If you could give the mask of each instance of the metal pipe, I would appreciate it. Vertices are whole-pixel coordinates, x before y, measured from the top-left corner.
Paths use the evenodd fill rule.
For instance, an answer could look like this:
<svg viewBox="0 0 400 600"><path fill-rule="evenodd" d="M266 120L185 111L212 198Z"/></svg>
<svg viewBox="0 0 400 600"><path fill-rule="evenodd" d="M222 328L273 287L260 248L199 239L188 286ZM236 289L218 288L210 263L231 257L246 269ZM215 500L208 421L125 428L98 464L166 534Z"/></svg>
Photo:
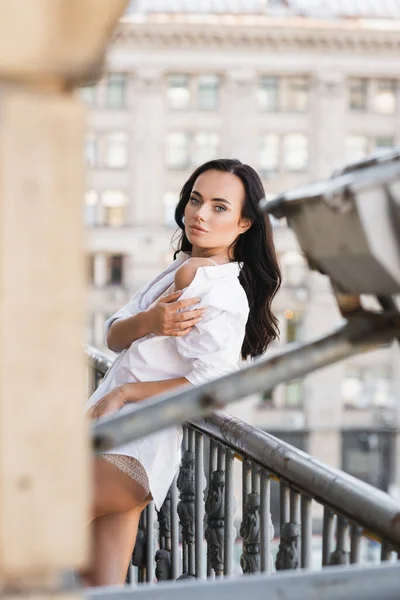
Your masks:
<svg viewBox="0 0 400 600"><path fill-rule="evenodd" d="M248 459L244 459L242 465L242 518L244 518L245 510L245 506L247 497L251 490L251 484L252 468L251 463Z"/></svg>
<svg viewBox="0 0 400 600"><path fill-rule="evenodd" d="M217 470L217 444L214 440L210 439L209 469L209 481L212 473L216 470Z"/></svg>
<svg viewBox="0 0 400 600"><path fill-rule="evenodd" d="M179 576L179 526L177 509L178 501L178 492L176 482L177 477L176 475L170 488L171 492L171 501L170 505L171 517L171 575L173 580L176 580Z"/></svg>
<svg viewBox="0 0 400 600"><path fill-rule="evenodd" d="M329 566L330 556L333 550L334 524L334 515L332 511L326 506L324 506L323 523L322 555L322 566Z"/></svg>
<svg viewBox="0 0 400 600"><path fill-rule="evenodd" d="M311 568L312 548L312 500L302 494L301 499L301 567L307 569Z"/></svg>
<svg viewBox="0 0 400 600"><path fill-rule="evenodd" d="M280 485L280 531L282 532L283 527L285 523L289 522L290 518L290 507L289 502L290 496L290 492L289 488L285 482L281 480Z"/></svg>
<svg viewBox="0 0 400 600"><path fill-rule="evenodd" d="M353 317L343 326L331 334L309 343L290 348L270 358L259 360L231 374L199 386L187 387L181 391L170 392L148 399L144 402L128 406L116 414L103 418L93 425L92 429L94 449L99 450L107 450L142 437L163 428L196 419L213 411L229 403L258 392L275 388L279 384L304 376L316 370L358 353L372 349L391 341L400 335L400 317L399 313L379 314L364 313Z"/></svg>
<svg viewBox="0 0 400 600"><path fill-rule="evenodd" d="M219 444L218 446L217 455L217 469L221 471L225 470L225 450L223 446Z"/></svg>
<svg viewBox="0 0 400 600"><path fill-rule="evenodd" d="M224 576L231 575L233 570L233 556L234 534L234 496L233 473L234 452L229 449L225 450L225 512L224 553Z"/></svg>
<svg viewBox="0 0 400 600"><path fill-rule="evenodd" d="M194 430L190 427L187 428L188 434L188 436L187 449L192 452L195 452L195 434Z"/></svg>
<svg viewBox="0 0 400 600"><path fill-rule="evenodd" d="M362 529L356 524L352 524L350 528L350 564L356 564L360 562L361 554L361 549Z"/></svg>
<svg viewBox="0 0 400 600"><path fill-rule="evenodd" d="M203 578L203 520L204 516L203 487L203 454L204 450L203 445L203 437L201 433L197 432L195 434L195 574L196 578Z"/></svg>
<svg viewBox="0 0 400 600"><path fill-rule="evenodd" d="M348 533L349 528L347 520L341 516L337 516L337 540L336 549L342 551L347 552L348 548L347 549L348 543L347 544Z"/></svg>
<svg viewBox="0 0 400 600"><path fill-rule="evenodd" d="M154 503L150 502L146 509L147 516L146 521L146 581L149 583L154 583L154 528L155 514Z"/></svg>
<svg viewBox="0 0 400 600"><path fill-rule="evenodd" d="M261 572L271 573L271 546L270 542L272 535L271 526L270 501L270 474L265 470L261 470L260 495L260 551L260 568Z"/></svg>
<svg viewBox="0 0 400 600"><path fill-rule="evenodd" d="M217 456L218 452L217 443L212 438L208 438L209 440L209 465L208 482L208 486L210 486L211 477L213 472L217 470ZM214 574L213 569L211 565L209 552L207 549L207 578L212 578Z"/></svg>
<svg viewBox="0 0 400 600"><path fill-rule="evenodd" d="M251 473L251 480L252 492L258 494L260 494L260 468L258 464L253 463Z"/></svg>
<svg viewBox="0 0 400 600"><path fill-rule="evenodd" d="M292 489L290 489L290 522L295 523L300 523L300 497L299 493Z"/></svg>

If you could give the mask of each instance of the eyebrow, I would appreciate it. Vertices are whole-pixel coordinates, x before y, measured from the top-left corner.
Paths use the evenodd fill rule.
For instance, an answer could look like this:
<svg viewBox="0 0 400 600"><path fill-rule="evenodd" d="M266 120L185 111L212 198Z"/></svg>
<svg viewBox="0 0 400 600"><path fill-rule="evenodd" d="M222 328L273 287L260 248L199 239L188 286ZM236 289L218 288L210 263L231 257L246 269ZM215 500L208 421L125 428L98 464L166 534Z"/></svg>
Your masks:
<svg viewBox="0 0 400 600"><path fill-rule="evenodd" d="M223 198L213 198L210 200L220 202L230 205L232 204L227 200ZM203 199L201 193L194 190L193 189L191 193L198 196L199 198Z"/></svg>

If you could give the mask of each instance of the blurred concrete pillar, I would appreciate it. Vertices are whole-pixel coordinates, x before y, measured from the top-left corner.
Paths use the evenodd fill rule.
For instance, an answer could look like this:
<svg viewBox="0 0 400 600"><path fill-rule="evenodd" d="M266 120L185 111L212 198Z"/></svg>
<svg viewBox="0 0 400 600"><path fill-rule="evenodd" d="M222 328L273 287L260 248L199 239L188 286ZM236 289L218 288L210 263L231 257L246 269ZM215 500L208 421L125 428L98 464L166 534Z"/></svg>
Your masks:
<svg viewBox="0 0 400 600"><path fill-rule="evenodd" d="M259 164L259 159L254 141L258 139L259 133L257 129L257 122L254 116L258 112L256 88L257 76L256 72L248 69L232 69L227 72L222 108L223 120L223 126L221 138L222 150L221 155L231 158L236 158L255 167Z"/></svg>
<svg viewBox="0 0 400 600"><path fill-rule="evenodd" d="M163 197L165 190L164 178L166 149L164 144L159 143L160 139L166 140L165 108L166 104L164 90L165 80L162 70L141 68L137 70L134 82L135 90L135 95L133 107L131 135L132 146L138 150L131 158L132 164L132 177L131 186L132 200L129 207L129 224L136 226L153 226L164 225ZM145 255L142 260L147 260Z"/></svg>
<svg viewBox="0 0 400 600"><path fill-rule="evenodd" d="M310 146L313 153L311 157L313 174L317 178L329 176L333 168L341 167L345 161L345 137L347 113L347 93L346 82L343 73L329 70L316 72L313 82L314 91L311 109L313 116L313 121L311 133L312 138Z"/></svg>
<svg viewBox="0 0 400 600"><path fill-rule="evenodd" d="M88 554L86 527L89 515L90 472L87 427L83 417L83 402L85 394L84 361L82 351L85 300L84 285L83 216L84 180L83 149L85 116L79 100L72 93L74 86L98 77L109 36L126 4L126 0L20 0L0 0L0 395L0 576L5 586L29 588L34 585L42 589L55 584L62 569L84 567Z"/></svg>

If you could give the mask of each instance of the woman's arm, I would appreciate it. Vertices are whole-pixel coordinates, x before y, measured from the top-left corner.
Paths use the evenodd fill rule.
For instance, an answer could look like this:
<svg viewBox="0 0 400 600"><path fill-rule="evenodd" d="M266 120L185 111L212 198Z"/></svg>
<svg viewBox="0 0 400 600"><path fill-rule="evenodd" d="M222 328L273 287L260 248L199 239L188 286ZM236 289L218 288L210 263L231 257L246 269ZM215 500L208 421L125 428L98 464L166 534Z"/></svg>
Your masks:
<svg viewBox="0 0 400 600"><path fill-rule="evenodd" d="M125 405L143 400L151 396L159 394L184 385L190 385L186 378L182 377L173 379L154 382L139 382L123 384L116 387L110 392L104 396L101 400L90 409L87 414L90 419L97 419L114 413L121 409Z"/></svg>
<svg viewBox="0 0 400 600"><path fill-rule="evenodd" d="M140 401L149 397L186 385L191 385L186 378L182 377L178 378L151 382L141 382L129 383L121 385L123 402L125 404Z"/></svg>
<svg viewBox="0 0 400 600"><path fill-rule="evenodd" d="M178 312L183 309L198 303L200 299L196 298L181 300L178 299L182 292L177 291L155 301L147 310L138 313L130 317L115 320L111 325L107 337L107 344L110 350L118 352L130 347L133 341L150 334L169 336L179 336L186 335L197 323L204 313L204 309L197 309L192 311Z"/></svg>

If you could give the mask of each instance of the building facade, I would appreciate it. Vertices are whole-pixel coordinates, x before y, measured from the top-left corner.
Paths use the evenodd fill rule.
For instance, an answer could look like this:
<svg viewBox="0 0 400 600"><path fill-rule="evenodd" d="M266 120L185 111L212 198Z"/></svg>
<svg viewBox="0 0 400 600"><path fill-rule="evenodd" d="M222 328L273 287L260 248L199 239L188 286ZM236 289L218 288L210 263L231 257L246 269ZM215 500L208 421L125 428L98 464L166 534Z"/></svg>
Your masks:
<svg viewBox="0 0 400 600"><path fill-rule="evenodd" d="M108 71L98 84L80 91L88 107L88 129L85 153L88 168L85 219L87 230L89 296L88 301L88 342L103 347L103 321L172 260L171 240L175 230L173 213L180 189L195 167L214 157L236 157L259 170L268 199L293 186L328 176L338 166L365 157L371 152L400 144L400 75L398 65L400 45L400 3L348 2L340 13L333 2L264 2L260 0L215 2L155 1L133 3L120 25L108 56ZM316 458L361 477L382 488L395 491L400 479L400 466L396 461L397 395L400 389L400 377L397 373L398 347L390 347L331 367L236 406L237 414L313 454ZM308 271L293 235L284 222L274 222L275 239L285 280L274 305L281 324L281 344L309 340L332 330L342 322L327 280L322 276Z"/></svg>

